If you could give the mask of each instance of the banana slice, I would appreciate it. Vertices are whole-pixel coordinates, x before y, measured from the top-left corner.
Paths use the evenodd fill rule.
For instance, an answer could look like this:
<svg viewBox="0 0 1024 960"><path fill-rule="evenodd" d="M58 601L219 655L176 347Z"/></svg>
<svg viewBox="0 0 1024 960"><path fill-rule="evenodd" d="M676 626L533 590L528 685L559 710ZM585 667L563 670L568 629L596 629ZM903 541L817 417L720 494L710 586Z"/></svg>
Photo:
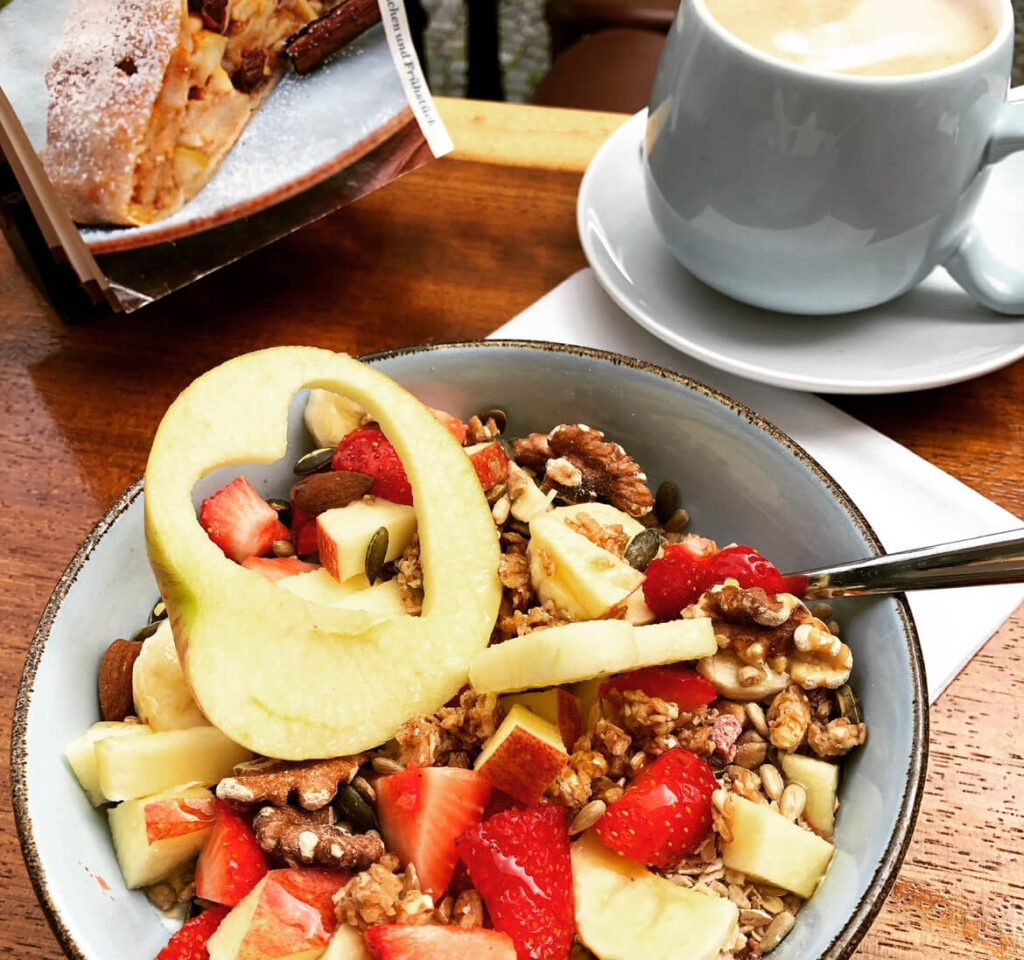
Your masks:
<svg viewBox="0 0 1024 960"><path fill-rule="evenodd" d="M745 701L761 700L775 695L788 687L791 681L788 674L776 672L766 665L759 668L764 674L764 678L752 684L744 685L739 678L739 670L747 665L730 651L722 651L714 655L703 658L697 663L697 670L714 684L719 694L730 699Z"/></svg>
<svg viewBox="0 0 1024 960"><path fill-rule="evenodd" d="M318 447L335 447L343 437L359 426L365 415L365 410L353 401L327 390L313 388L310 393L304 412L305 423Z"/></svg>

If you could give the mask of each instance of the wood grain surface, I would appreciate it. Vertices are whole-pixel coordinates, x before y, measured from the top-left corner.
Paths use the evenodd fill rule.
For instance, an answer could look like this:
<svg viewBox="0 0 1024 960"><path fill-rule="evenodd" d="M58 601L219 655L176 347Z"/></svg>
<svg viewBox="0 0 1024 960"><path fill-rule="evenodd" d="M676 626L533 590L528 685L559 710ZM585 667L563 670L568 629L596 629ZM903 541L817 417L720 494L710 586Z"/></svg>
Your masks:
<svg viewBox="0 0 1024 960"><path fill-rule="evenodd" d="M84 535L114 499L143 469L152 434L167 403L196 375L234 354L275 344L308 343L358 353L421 342L482 337L585 264L575 231L575 195L586 161L624 117L467 102L442 102L458 152L131 317L110 317L79 326L63 326L0 244L0 485L4 522L0 569L0 703L5 788L0 818L0 957L55 960L62 955L36 902L20 857L9 800L9 721L25 652L50 591ZM1020 610L954 682L932 710L931 760L926 793L913 845L888 902L857 954L861 958L989 959L1024 958L1024 658L1024 614ZM1024 516L1024 427L1024 362L969 383L915 395L836 399L838 404L1020 516Z"/></svg>

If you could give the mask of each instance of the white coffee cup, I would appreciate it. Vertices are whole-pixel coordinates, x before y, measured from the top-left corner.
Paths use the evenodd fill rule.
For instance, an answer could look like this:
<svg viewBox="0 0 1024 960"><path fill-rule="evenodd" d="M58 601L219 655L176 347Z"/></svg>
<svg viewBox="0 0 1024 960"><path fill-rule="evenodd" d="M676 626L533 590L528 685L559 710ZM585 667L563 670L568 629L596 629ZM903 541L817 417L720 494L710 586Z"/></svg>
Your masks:
<svg viewBox="0 0 1024 960"><path fill-rule="evenodd" d="M970 221L991 165L1024 146L1024 105L1007 104L1013 40L1013 13L1010 0L980 0L992 17L993 38L980 52L946 68L898 76L864 76L813 69L777 58L738 39L715 20L703 0L682 0L658 69L647 124L645 177L649 207L670 250L689 271L711 286L739 300L778 311L807 314L841 313L871 307L908 291L941 263L970 295L995 311L1024 314L1024 266L999 262Z"/></svg>

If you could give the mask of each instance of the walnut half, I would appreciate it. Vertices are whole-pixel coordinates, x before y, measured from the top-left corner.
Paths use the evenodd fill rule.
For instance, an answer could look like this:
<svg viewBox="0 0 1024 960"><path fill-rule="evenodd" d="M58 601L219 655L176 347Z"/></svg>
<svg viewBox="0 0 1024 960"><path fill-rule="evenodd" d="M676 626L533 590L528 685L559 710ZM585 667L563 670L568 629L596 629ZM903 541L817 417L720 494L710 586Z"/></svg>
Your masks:
<svg viewBox="0 0 1024 960"><path fill-rule="evenodd" d="M653 509L654 498L646 482L646 476L619 444L605 441L603 433L584 424L563 424L554 428L548 435L532 434L514 442L514 455L517 462L543 475L541 490L546 493L553 489L560 498L569 503L582 503L603 499L632 517L644 516Z"/></svg>

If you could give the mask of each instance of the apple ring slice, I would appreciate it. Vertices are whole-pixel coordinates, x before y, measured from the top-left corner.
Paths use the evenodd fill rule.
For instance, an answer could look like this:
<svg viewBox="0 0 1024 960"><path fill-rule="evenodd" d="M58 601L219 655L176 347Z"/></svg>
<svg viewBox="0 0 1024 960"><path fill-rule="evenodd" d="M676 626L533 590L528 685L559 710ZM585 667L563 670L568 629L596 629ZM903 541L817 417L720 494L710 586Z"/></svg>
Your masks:
<svg viewBox="0 0 1024 960"><path fill-rule="evenodd" d="M243 355L208 372L185 389L166 412L154 440L145 477L146 542L150 561L166 604L185 677L204 715L230 738L262 755L294 760L348 755L383 743L410 717L437 709L465 683L471 658L487 646L501 598L497 533L483 491L470 460L446 428L419 400L382 374L342 354L308 347L280 347ZM321 387L350 397L375 416L405 465L415 500L425 587L422 615L379 622L363 611L332 609L305 601L226 558L199 525L192 501L192 488L202 476L223 465L276 461L285 455L288 408L294 393L304 387Z"/></svg>

